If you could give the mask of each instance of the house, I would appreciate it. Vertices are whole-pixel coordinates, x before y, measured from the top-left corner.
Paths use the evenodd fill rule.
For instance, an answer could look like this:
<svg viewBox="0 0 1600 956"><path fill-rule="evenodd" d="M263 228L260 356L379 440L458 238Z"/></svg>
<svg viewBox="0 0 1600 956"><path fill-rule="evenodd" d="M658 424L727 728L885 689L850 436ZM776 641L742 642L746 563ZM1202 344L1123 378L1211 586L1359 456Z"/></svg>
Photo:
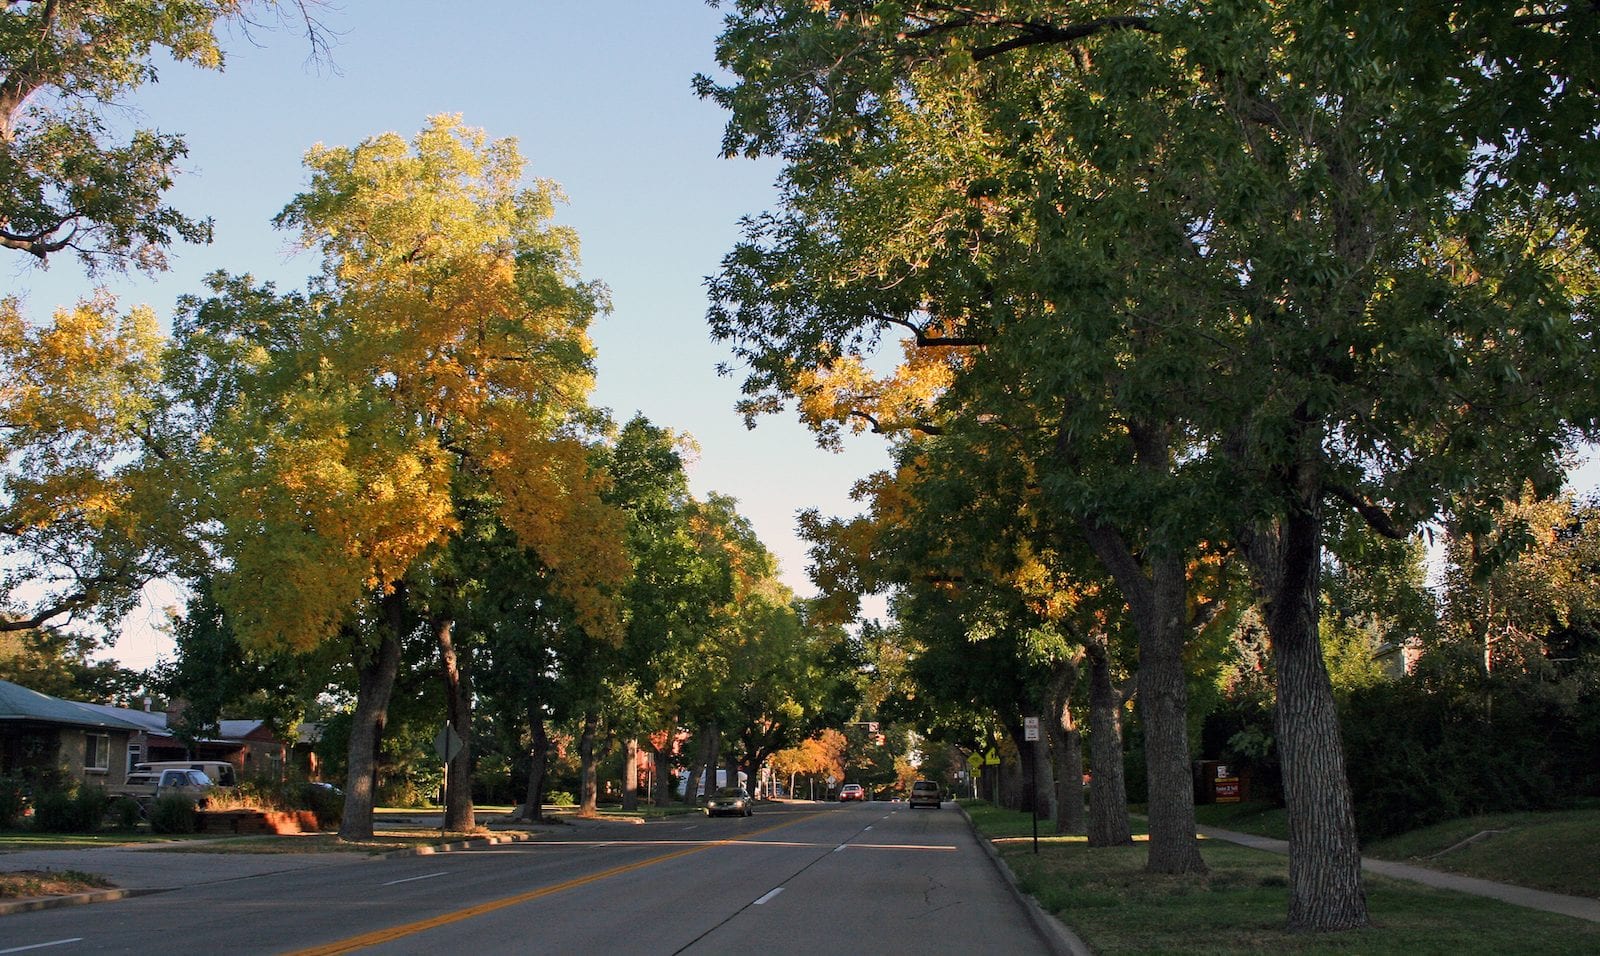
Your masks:
<svg viewBox="0 0 1600 956"><path fill-rule="evenodd" d="M141 726L90 705L59 699L0 679L0 774L36 779L55 775L79 782L108 786L124 784L129 763L127 758L130 739L144 730Z"/></svg>
<svg viewBox="0 0 1600 956"><path fill-rule="evenodd" d="M185 742L170 725L173 713L63 700L0 680L0 775L39 776L53 767L73 780L111 786L122 784L136 763L175 760L225 760L234 764L242 778L284 779L291 750L260 720L221 720L215 736Z"/></svg>

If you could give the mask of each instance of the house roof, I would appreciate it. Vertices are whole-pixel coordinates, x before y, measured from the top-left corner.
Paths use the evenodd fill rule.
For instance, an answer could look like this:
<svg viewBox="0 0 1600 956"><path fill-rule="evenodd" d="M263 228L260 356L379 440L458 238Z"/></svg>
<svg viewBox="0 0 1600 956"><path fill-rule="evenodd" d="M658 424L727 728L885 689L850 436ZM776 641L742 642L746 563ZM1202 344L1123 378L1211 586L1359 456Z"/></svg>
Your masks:
<svg viewBox="0 0 1600 956"><path fill-rule="evenodd" d="M89 708L106 716L136 725L140 729L150 733L165 735L167 731L167 714L159 711L146 711L92 703L80 703L79 706Z"/></svg>
<svg viewBox="0 0 1600 956"><path fill-rule="evenodd" d="M0 721L32 721L74 726L135 731L144 729L138 725L88 705L52 697L7 681L0 680Z"/></svg>

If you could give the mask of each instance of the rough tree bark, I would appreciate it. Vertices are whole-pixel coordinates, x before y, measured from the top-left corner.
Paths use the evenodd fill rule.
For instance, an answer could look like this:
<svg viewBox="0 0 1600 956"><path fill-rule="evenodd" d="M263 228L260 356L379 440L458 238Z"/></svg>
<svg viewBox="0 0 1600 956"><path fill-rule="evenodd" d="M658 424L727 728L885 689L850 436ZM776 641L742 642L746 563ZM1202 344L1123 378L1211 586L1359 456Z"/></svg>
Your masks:
<svg viewBox="0 0 1600 956"><path fill-rule="evenodd" d="M629 737L624 743L624 760L621 785L622 810L630 812L638 809L639 740L635 737Z"/></svg>
<svg viewBox="0 0 1600 956"><path fill-rule="evenodd" d="M475 816L471 788L471 715L470 686L465 649L458 653L453 636L453 620L447 616L436 616L431 622L441 657L441 670L446 693L447 722L463 743L461 750L446 765L444 830L456 832L471 832L475 827Z"/></svg>
<svg viewBox="0 0 1600 956"><path fill-rule="evenodd" d="M585 713L579 740L581 797L578 816L592 818L597 816L598 791L597 784L597 737L599 722L599 714L597 709L590 707Z"/></svg>
<svg viewBox="0 0 1600 956"><path fill-rule="evenodd" d="M405 588L397 584L381 601L378 643L357 660L358 690L349 739L345 805L339 831L341 840L364 840L373 837L373 814L376 786L377 756L387 716L387 706L398 672L401 654L401 639L405 626Z"/></svg>
<svg viewBox="0 0 1600 956"><path fill-rule="evenodd" d="M1248 529L1241 536L1244 555L1251 566L1272 645L1277 681L1276 727L1290 828L1289 878L1290 882L1289 926L1291 930L1323 932L1363 927L1369 923L1360 867L1360 855L1334 697L1320 646L1318 623L1322 521L1321 496L1314 465L1302 463L1286 481L1296 492L1296 507L1286 517Z"/></svg>
<svg viewBox="0 0 1600 956"><path fill-rule="evenodd" d="M1088 844L1092 847L1125 846L1133 842L1127 803L1123 761L1121 719L1122 696L1116 689L1112 678L1110 658L1104 635L1094 635L1086 644L1089 666L1090 690L1090 758L1091 774L1088 825Z"/></svg>
<svg viewBox="0 0 1600 956"><path fill-rule="evenodd" d="M545 786L550 742L545 724L542 706L537 702L529 702L527 716L531 739L529 751L530 762L528 784L523 817L529 821L543 820L542 810L545 800Z"/></svg>
<svg viewBox="0 0 1600 956"><path fill-rule="evenodd" d="M1071 697L1078 679L1082 656L1081 652L1070 659L1056 663L1045 696L1046 709L1044 722L1049 740L1054 788L1052 796L1054 826L1056 834L1076 834L1084 832L1085 824L1082 778L1083 758L1081 736L1071 708Z"/></svg>

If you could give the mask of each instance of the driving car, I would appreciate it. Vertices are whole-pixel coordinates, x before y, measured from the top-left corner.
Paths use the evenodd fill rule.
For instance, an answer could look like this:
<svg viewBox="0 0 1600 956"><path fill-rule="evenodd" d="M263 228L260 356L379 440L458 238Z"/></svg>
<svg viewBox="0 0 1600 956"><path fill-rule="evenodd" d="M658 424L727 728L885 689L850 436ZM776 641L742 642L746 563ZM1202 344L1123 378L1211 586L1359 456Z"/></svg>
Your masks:
<svg viewBox="0 0 1600 956"><path fill-rule="evenodd" d="M841 789L838 796L839 802L853 801L866 801L866 793L862 786L858 784L845 784Z"/></svg>
<svg viewBox="0 0 1600 956"><path fill-rule="evenodd" d="M919 780L913 783L909 796L909 807L914 809L920 806L927 806L937 809L941 807L942 793L939 784L933 781Z"/></svg>
<svg viewBox="0 0 1600 956"><path fill-rule="evenodd" d="M707 801L704 809L708 817L727 815L735 815L746 817L753 815L753 802L745 789L740 787L724 787L717 789Z"/></svg>

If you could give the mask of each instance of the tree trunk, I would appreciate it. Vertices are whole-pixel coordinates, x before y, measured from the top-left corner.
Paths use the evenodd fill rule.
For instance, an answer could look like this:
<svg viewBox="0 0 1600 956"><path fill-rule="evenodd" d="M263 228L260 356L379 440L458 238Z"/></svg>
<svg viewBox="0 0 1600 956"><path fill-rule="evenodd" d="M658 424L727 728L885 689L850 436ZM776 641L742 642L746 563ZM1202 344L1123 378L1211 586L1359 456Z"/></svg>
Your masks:
<svg viewBox="0 0 1600 956"><path fill-rule="evenodd" d="M596 764L597 760L596 748L599 719L598 711L591 707L585 713L579 742L580 764L580 783L581 793L578 817L593 818L598 815L597 807L598 797Z"/></svg>
<svg viewBox="0 0 1600 956"><path fill-rule="evenodd" d="M1045 698L1046 706L1044 722L1049 740L1054 788L1052 796L1054 827L1056 834L1079 834L1085 829L1082 777L1083 756L1080 732L1071 710L1071 697L1078 678L1081 655L1056 663Z"/></svg>
<svg viewBox="0 0 1600 956"><path fill-rule="evenodd" d="M1119 529L1088 517L1080 522L1086 540L1114 579L1131 612L1139 640L1138 704L1145 741L1148 795L1149 843L1146 872L1170 874L1203 874L1208 870L1199 850L1189 762L1187 676L1182 653L1188 638L1186 563L1184 549L1170 542L1147 542L1137 555ZM1165 475L1173 465L1169 426L1144 422L1129 422L1129 434L1139 465L1153 475ZM1066 454L1065 431L1058 437Z"/></svg>
<svg viewBox="0 0 1600 956"><path fill-rule="evenodd" d="M1120 717L1122 701L1113 684L1110 657L1103 636L1091 637L1087 645L1090 668L1090 759L1091 773L1088 827L1088 845L1092 847L1124 846L1132 843L1131 825L1127 804Z"/></svg>
<svg viewBox="0 0 1600 956"><path fill-rule="evenodd" d="M1174 555L1152 562L1155 599L1151 620L1141 629L1138 704L1144 730L1148 789L1149 851L1146 872L1170 874L1205 874L1208 869L1199 851L1188 738L1187 672L1182 656L1189 630L1185 605L1186 579L1183 557Z"/></svg>
<svg viewBox="0 0 1600 956"><path fill-rule="evenodd" d="M1251 529L1243 538L1244 552L1254 572L1273 649L1277 680L1276 725L1290 829L1289 877L1290 885L1289 928L1296 931L1336 931L1366 926L1369 921L1361 877L1360 856L1334 698L1321 649L1318 626L1321 549L1321 498L1309 465L1297 468L1298 508L1273 526Z"/></svg>
<svg viewBox="0 0 1600 956"><path fill-rule="evenodd" d="M529 754L530 762L527 792L523 817L529 821L543 820L542 809L545 798L546 771L548 762L549 740L545 724L542 706L536 702L528 705L528 723L531 737Z"/></svg>
<svg viewBox="0 0 1600 956"><path fill-rule="evenodd" d="M650 741L655 770L653 782L654 788L654 802L657 807L664 807L671 803L673 775L673 757L675 738L675 730L670 728L663 735L662 745L656 746L654 734Z"/></svg>
<svg viewBox="0 0 1600 956"><path fill-rule="evenodd" d="M446 766L444 830L455 832L472 832L475 828L475 817L472 797L471 746L471 706L469 678L465 650L458 654L453 638L453 620L448 617L435 617L432 622L441 657L441 669L444 682L448 724L462 741L462 748Z"/></svg>
<svg viewBox="0 0 1600 956"><path fill-rule="evenodd" d="M387 705L398 673L401 655L401 637L405 624L405 593L403 585L397 585L380 603L379 643L358 662L358 688L349 741L345 803L339 831L340 840L365 840L373 837L373 812L375 800L377 755L387 717Z"/></svg>
<svg viewBox="0 0 1600 956"><path fill-rule="evenodd" d="M638 810L639 742L637 737L628 737L624 744L624 758L621 795L623 811L632 812Z"/></svg>

